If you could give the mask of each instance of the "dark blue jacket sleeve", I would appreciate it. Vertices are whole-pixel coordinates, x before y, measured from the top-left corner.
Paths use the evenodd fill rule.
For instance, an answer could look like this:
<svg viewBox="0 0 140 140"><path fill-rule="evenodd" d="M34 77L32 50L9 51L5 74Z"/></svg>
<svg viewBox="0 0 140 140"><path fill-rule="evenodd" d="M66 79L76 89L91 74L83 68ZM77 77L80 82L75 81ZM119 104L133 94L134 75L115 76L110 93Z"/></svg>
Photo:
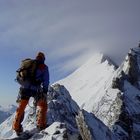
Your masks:
<svg viewBox="0 0 140 140"><path fill-rule="evenodd" d="M48 90L49 82L49 72L48 67L47 65L44 71L43 78L43 88L44 90Z"/></svg>

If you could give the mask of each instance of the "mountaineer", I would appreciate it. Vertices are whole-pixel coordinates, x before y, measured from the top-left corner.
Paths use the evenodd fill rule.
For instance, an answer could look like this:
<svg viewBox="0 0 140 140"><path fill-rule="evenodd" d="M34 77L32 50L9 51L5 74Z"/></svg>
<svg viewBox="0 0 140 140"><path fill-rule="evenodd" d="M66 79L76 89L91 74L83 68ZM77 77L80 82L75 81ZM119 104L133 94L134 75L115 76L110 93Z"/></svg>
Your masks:
<svg viewBox="0 0 140 140"><path fill-rule="evenodd" d="M17 76L16 81L20 84L20 88L17 101L18 103L18 107L16 111L15 117L12 125L12 129L15 130L17 135L19 135L23 132L23 128L21 124L24 118L24 111L29 101L30 97L33 97L36 103L36 105L39 109L37 112L36 116L36 120L37 128L40 130L42 130L46 128L47 124L46 118L47 108L47 95L49 83L49 75L48 66L44 63L45 59L45 57L44 53L40 52L39 52L36 57L35 59L26 59L22 61L21 66L17 71Z"/></svg>

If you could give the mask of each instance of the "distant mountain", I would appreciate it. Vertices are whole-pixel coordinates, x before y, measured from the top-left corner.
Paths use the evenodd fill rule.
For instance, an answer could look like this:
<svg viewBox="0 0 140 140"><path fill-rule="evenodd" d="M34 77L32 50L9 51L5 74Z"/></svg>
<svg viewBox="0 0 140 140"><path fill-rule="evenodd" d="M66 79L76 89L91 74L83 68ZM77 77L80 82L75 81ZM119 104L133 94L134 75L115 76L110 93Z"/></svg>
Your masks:
<svg viewBox="0 0 140 140"><path fill-rule="evenodd" d="M9 105L8 107L4 107L0 106L0 123L1 123L8 118L8 117L14 113L17 107L14 105Z"/></svg>

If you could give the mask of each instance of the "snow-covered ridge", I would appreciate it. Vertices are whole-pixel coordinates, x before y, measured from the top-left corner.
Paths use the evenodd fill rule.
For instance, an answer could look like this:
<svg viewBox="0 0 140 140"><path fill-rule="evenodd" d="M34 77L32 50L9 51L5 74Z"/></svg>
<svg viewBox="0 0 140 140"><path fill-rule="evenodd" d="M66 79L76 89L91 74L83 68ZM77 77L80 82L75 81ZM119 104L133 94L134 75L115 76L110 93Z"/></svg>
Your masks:
<svg viewBox="0 0 140 140"><path fill-rule="evenodd" d="M79 132L78 127L84 131L85 132L89 132L89 136L91 137L91 140L93 139L93 137L97 140L103 139L104 140L116 140L116 139L113 133L109 130L107 126L106 126L98 119L90 113L83 111L83 116L80 115L79 112L80 111L78 105L72 99L70 95L64 86L56 84L51 87L50 86L48 97L48 108L47 117L48 121L47 121L49 126L44 130L40 132L39 132L35 130L36 124L35 120L36 117L34 112L36 108L33 108L27 107L25 114L25 119L24 117L23 125L24 131L25 131L29 130L32 135L29 139L34 140L38 139L39 140L53 139L54 140L79 140L81 137L82 133L79 133ZM0 125L0 139L8 138L9 139L16 137L15 132L11 129L11 125L15 114L13 114L13 115ZM98 136L97 134L98 130L102 135ZM85 125L84 125L80 123L83 120ZM89 127L85 127L86 124L90 126ZM32 104L32 100L31 99L30 104L31 105ZM19 139L23 139L22 135ZM90 124L94 124L93 126ZM91 132L89 131L92 130Z"/></svg>
<svg viewBox="0 0 140 140"><path fill-rule="evenodd" d="M93 111L92 111L95 115L97 117L101 120L108 126L110 127L118 139L122 140L126 139L126 140L130 139L131 140L139 140L140 138L140 117L139 119L140 114L140 110L139 106L140 102L140 89L139 82L140 66L139 68L140 62L140 48L133 48L135 49L130 49L130 50L125 59L119 68L115 71L113 76L110 82L106 88L104 93L102 93L103 97L102 95L101 101L100 99L95 107L94 105Z"/></svg>
<svg viewBox="0 0 140 140"><path fill-rule="evenodd" d="M76 111L77 113L79 108L76 103L72 100L70 95L66 89L62 86L58 85L54 85L52 89L52 87L50 87L48 97L48 103L47 122L50 127L54 122L58 122L56 126L55 124L55 127L61 123L63 123L63 127L64 125L67 132L67 133L71 133L73 134L77 133L77 128L75 118ZM24 131L34 129L36 126L36 113L37 108L32 108L28 106L25 111L25 115L24 119L23 124ZM0 136L4 138L11 138L16 136L16 135L12 129L11 127L14 117L15 114L14 113L11 117L0 125ZM50 135L46 136L47 138L51 138L52 137L51 133ZM32 106L32 99L29 104ZM60 136L63 136L63 132L62 135ZM43 134L42 137L44 136ZM48 133L49 135L49 132Z"/></svg>
<svg viewBox="0 0 140 140"><path fill-rule="evenodd" d="M106 124L115 134L120 140L126 139L130 139L139 140L140 138L140 126L139 124L140 120L138 116L140 116L140 108L139 110L140 99L140 48L134 48L130 50L125 59L117 70L114 65L109 65L108 60L102 61L103 55L98 55L96 60L95 57L91 58L89 61L72 74L64 79L57 82L66 86L73 98L77 101L79 105L83 104L83 108L87 110L92 112L98 118Z"/></svg>

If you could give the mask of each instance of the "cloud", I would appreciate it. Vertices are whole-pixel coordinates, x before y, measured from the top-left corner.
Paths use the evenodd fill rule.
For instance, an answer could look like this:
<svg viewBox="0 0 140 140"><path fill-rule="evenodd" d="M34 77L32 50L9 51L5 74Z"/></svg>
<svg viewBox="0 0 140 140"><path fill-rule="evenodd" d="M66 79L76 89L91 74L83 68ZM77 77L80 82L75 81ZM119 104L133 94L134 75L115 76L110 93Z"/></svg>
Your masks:
<svg viewBox="0 0 140 140"><path fill-rule="evenodd" d="M131 2L128 0L127 3L123 1L112 2L110 1L107 2L99 0L91 1L78 0L76 1L73 0L69 2L63 1L56 1L58 0L50 1L41 0L21 1L14 0L10 2L2 1L0 3L0 41L1 51L5 49L1 48L3 47L8 48L4 50L12 50L10 53L25 56L29 55L34 56L34 53L41 50L45 52L48 56L49 64L55 65L51 67L56 67L57 70L56 64L61 65L61 60L62 62L68 64L63 67L63 70L71 70L77 66L78 67L81 63L80 58L87 60L91 53L98 50L109 55L119 63L121 62L125 53L127 53L128 49L137 43L139 39L140 34L139 23L140 23L138 2L136 1ZM118 56L120 57L118 60Z"/></svg>

